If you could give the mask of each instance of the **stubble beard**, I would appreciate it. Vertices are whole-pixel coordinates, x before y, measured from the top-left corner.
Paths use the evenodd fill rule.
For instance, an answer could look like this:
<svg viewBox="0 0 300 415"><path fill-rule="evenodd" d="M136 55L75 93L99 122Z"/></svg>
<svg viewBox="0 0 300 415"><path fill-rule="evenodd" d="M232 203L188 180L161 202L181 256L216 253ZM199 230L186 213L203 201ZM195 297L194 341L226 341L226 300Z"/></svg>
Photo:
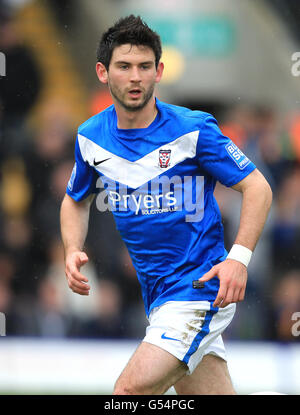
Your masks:
<svg viewBox="0 0 300 415"><path fill-rule="evenodd" d="M110 83L108 83L109 88L110 92L113 97L125 110L131 112L135 112L140 110L144 108L148 103L152 97L154 92L155 84L155 83L152 84L147 91L143 92L143 98L140 102L128 104L125 101L124 95L127 93L121 93L120 89L114 86Z"/></svg>

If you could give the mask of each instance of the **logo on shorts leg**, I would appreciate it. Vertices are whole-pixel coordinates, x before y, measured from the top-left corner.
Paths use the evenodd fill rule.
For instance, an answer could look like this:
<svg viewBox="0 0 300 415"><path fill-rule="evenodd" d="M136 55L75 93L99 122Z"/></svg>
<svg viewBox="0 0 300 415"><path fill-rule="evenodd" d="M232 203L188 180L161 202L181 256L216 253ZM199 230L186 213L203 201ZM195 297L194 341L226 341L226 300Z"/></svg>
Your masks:
<svg viewBox="0 0 300 415"><path fill-rule="evenodd" d="M181 341L179 339L171 338L173 337L168 337L165 335L166 333L165 331L161 336L162 339L172 340L177 341Z"/></svg>

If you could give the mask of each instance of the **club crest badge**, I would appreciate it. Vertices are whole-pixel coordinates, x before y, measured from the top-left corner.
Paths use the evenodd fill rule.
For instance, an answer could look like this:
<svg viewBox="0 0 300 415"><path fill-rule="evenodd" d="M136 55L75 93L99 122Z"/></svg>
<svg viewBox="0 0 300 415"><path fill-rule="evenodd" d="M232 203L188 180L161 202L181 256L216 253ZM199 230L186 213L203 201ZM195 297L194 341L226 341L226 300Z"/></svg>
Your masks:
<svg viewBox="0 0 300 415"><path fill-rule="evenodd" d="M170 166L170 162L171 150L167 150L161 149L163 150L159 150L159 167L162 168L166 168Z"/></svg>

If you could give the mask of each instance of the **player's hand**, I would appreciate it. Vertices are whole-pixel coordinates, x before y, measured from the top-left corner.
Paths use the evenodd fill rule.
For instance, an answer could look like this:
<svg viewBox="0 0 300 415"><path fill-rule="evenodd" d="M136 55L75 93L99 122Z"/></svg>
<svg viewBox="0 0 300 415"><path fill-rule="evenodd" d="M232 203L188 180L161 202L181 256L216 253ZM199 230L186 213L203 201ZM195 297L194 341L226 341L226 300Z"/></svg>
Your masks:
<svg viewBox="0 0 300 415"><path fill-rule="evenodd" d="M216 276L220 279L220 285L218 293L213 306L223 308L232 303L240 302L244 300L245 292L247 281L247 270L246 266L239 262L235 260L230 259L226 259L226 260L214 266L205 274L198 280L204 282Z"/></svg>
<svg viewBox="0 0 300 415"><path fill-rule="evenodd" d="M88 257L85 252L79 251L75 251L70 253L66 256L65 263L65 271L69 287L75 293L82 295L89 295L90 286L88 284L88 279L84 275L80 273L80 268L88 262Z"/></svg>

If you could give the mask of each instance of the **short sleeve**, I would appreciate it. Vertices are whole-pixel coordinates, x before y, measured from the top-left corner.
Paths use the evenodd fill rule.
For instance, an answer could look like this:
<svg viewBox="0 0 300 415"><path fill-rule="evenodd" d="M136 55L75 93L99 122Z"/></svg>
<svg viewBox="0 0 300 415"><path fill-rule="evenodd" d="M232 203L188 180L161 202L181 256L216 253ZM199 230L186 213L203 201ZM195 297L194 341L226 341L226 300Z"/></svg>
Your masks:
<svg viewBox="0 0 300 415"><path fill-rule="evenodd" d="M236 184L242 180L253 171L256 167L238 147L227 137L223 135L218 125L216 119L210 115L205 118L201 127L200 126L197 148L197 158L199 166L218 181L228 187L230 187Z"/></svg>
<svg viewBox="0 0 300 415"><path fill-rule="evenodd" d="M75 145L75 161L73 169L69 180L67 186L66 193L76 201L80 201L83 200L91 194L99 192L98 191L96 186L96 182L99 177L95 170L88 163L84 161L80 149L79 142L77 137Z"/></svg>

